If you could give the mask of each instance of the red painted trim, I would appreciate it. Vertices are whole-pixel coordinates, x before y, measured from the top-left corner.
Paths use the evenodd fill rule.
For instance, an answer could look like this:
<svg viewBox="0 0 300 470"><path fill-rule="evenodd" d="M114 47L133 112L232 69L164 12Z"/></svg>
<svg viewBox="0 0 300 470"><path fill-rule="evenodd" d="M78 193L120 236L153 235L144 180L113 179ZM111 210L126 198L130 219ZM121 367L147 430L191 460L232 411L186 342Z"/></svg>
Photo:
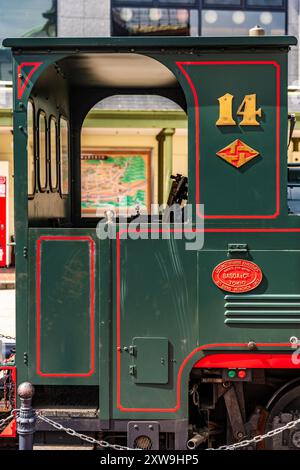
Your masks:
<svg viewBox="0 0 300 470"><path fill-rule="evenodd" d="M44 62L22 62L22 63L18 65L18 79L17 83L18 93L18 99L21 100L24 93L31 77L36 71L43 63ZM23 67L32 67L32 68L22 83L22 71Z"/></svg>
<svg viewBox="0 0 300 470"><path fill-rule="evenodd" d="M0 434L0 438L15 438L17 435L16 423L16 419L14 418L9 424ZM18 408L17 407L17 371L16 366L0 366L0 370L11 370L12 372L12 380L14 384L14 409Z"/></svg>
<svg viewBox="0 0 300 470"><path fill-rule="evenodd" d="M195 105L195 127L196 149L196 210L199 217L206 219L276 219L280 214L280 88L281 74L280 65L275 61L201 61L191 62L175 62L185 77L192 91ZM185 65L191 66L196 65L200 65L204 66L211 65L273 65L276 69L276 209L274 214L268 215L206 215L201 213L199 208L200 200L200 137L199 132L200 114L199 101L197 92L193 82L187 71L184 68Z"/></svg>
<svg viewBox="0 0 300 470"><path fill-rule="evenodd" d="M300 365L294 364L291 360L291 349L290 354L249 353L247 354L234 353L228 354L218 354L208 355L199 360L193 367L196 368L233 368L274 369L299 369Z"/></svg>
<svg viewBox="0 0 300 470"><path fill-rule="evenodd" d="M36 370L37 374L43 377L89 377L95 372L95 278L95 242L91 237L87 236L41 236L37 241L36 266L36 355L37 359ZM90 370L86 373L46 373L41 371L41 359L40 355L41 347L41 322L40 318L41 312L41 246L43 241L75 241L86 242L89 244L90 262L90 341Z"/></svg>

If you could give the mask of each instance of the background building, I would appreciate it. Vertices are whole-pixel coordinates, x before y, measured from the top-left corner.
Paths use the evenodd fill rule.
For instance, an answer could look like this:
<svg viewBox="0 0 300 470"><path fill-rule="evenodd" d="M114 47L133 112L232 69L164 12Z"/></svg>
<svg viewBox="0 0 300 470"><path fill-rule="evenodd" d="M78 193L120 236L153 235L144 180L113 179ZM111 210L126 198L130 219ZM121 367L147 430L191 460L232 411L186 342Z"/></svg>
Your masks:
<svg viewBox="0 0 300 470"><path fill-rule="evenodd" d="M72 37L95 36L179 36L229 36L248 35L248 30L258 23L266 30L266 34L279 35L289 34L298 36L299 30L300 0L81 0L7 0L0 0L0 42L5 37L43 37L68 36ZM82 135L82 152L85 159L92 159L103 152L149 152L151 163L150 167L153 184L151 190L151 201L161 203L165 198L165 194L168 190L168 182L162 182L163 189L159 191L157 184L160 166L166 165L170 168L170 172L187 174L187 140L186 115L180 107L171 101L158 97L132 96L128 98L118 95L99 103L87 116ZM14 234L13 217L13 191L12 120L11 109L12 105L11 84L12 74L10 52L0 47L0 176L7 175L6 193L7 199L7 208L5 217L7 243ZM299 49L294 47L290 54L289 73L289 106L291 112L300 112ZM300 161L300 127L295 133L289 156L290 161ZM6 264L10 262L11 250L7 248Z"/></svg>
<svg viewBox="0 0 300 470"><path fill-rule="evenodd" d="M0 0L0 40L8 36L40 37L67 36L135 36L139 35L182 36L210 36L247 35L250 28L258 23L265 28L266 34L277 35L291 34L298 36L299 26L299 0L22 0ZM2 49L0 53L0 80L10 80L11 74L9 52ZM290 70L290 83L298 81L298 52L295 48L292 53L293 60Z"/></svg>

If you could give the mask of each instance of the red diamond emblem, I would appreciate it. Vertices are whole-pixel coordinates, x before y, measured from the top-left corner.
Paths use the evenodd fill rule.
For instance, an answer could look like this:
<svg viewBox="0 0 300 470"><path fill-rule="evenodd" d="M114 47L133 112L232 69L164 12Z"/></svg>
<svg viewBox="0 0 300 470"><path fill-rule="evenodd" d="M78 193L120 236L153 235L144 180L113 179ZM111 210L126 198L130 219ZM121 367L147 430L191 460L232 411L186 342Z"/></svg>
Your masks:
<svg viewBox="0 0 300 470"><path fill-rule="evenodd" d="M259 152L255 150L240 140L238 139L233 142L218 152L217 153L218 156L225 160L232 165L238 168L249 162L251 160L259 155Z"/></svg>

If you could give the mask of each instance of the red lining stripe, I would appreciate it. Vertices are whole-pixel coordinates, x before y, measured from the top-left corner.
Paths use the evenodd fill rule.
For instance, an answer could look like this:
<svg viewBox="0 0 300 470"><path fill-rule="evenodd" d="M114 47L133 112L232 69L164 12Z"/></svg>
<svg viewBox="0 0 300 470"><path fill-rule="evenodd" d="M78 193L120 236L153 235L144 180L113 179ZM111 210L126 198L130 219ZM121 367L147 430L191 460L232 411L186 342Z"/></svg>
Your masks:
<svg viewBox="0 0 300 470"><path fill-rule="evenodd" d="M41 236L37 241L36 268L36 350L37 362L36 367L37 374L43 377L89 377L95 372L95 278L95 242L91 237L87 236ZM41 246L43 241L73 241L88 242L89 246L90 264L90 370L86 373L45 373L41 371L41 359L40 355L41 351L41 322L40 318L41 312Z"/></svg>
<svg viewBox="0 0 300 470"><path fill-rule="evenodd" d="M298 369L300 368L299 364L294 364L291 360L291 354L279 354L259 353L255 353L244 354L236 353L238 354L209 354L198 361L193 367L196 368L224 368L228 369L232 368L265 369L271 368L274 369Z"/></svg>
<svg viewBox="0 0 300 470"><path fill-rule="evenodd" d="M276 219L280 214L280 88L281 74L280 65L275 61L200 61L192 62L189 61L185 62L175 62L185 77L192 91L195 105L195 126L196 148L196 203L197 205L196 210L199 217L206 219ZM184 65L205 65L203 66L212 65L273 65L276 69L276 209L274 214L268 215L206 215L201 213L198 205L200 204L200 141L199 128L200 118L199 101L197 92L193 82L187 71L184 69Z"/></svg>

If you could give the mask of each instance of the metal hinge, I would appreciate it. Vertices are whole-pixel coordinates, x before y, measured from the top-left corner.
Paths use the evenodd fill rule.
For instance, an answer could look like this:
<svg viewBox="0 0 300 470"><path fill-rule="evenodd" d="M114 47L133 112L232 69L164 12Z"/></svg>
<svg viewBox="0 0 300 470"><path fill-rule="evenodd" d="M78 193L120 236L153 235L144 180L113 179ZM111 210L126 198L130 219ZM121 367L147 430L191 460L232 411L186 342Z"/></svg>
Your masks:
<svg viewBox="0 0 300 470"><path fill-rule="evenodd" d="M129 368L129 374L133 376L135 376L136 372L136 366L134 365L130 365Z"/></svg>

